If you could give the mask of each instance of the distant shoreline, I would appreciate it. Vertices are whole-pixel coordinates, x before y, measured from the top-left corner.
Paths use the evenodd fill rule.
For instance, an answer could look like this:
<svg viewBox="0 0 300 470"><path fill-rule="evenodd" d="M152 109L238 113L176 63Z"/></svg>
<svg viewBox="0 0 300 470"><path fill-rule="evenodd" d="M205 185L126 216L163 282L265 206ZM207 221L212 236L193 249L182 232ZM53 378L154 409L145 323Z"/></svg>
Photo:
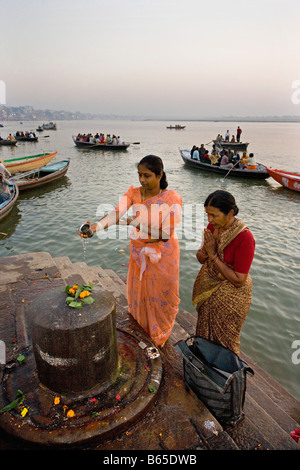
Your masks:
<svg viewBox="0 0 300 470"><path fill-rule="evenodd" d="M190 122L269 122L300 123L300 116L285 115L283 116L216 116L193 118L175 117L165 116L161 117L153 116L128 116L113 114L101 114L83 113L79 111L74 112L59 110L39 110L35 109L31 106L19 106L17 107L4 105L0 105L0 123L15 121L14 122L32 121L36 122L63 121L105 120L146 121L160 121L173 123Z"/></svg>

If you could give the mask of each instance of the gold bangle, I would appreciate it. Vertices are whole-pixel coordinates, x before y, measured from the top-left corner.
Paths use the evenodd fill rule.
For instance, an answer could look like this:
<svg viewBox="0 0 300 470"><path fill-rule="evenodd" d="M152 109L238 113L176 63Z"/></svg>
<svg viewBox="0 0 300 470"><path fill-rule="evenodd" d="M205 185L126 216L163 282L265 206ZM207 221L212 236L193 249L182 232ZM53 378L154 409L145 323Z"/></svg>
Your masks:
<svg viewBox="0 0 300 470"><path fill-rule="evenodd" d="M218 259L217 252L213 257L212 259L211 257L211 261L215 261L216 259L217 257Z"/></svg>

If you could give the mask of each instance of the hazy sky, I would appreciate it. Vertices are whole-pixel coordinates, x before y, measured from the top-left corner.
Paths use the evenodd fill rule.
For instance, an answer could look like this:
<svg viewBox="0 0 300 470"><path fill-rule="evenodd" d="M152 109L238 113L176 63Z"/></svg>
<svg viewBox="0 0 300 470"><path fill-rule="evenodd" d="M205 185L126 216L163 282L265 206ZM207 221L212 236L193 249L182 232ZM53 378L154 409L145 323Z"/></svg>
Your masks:
<svg viewBox="0 0 300 470"><path fill-rule="evenodd" d="M292 103L293 83L300 78L300 0L62 0L0 0L0 42L1 46L0 77L6 84L6 104L11 106L30 105L40 109L54 109L107 114L194 118L236 115L243 116L300 115L300 104Z"/></svg>

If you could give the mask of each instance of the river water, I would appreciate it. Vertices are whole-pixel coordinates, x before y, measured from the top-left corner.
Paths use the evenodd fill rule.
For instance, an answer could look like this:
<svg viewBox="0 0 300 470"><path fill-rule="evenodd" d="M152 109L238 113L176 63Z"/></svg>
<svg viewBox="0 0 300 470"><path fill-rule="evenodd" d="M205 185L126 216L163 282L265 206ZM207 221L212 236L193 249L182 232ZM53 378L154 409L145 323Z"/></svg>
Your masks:
<svg viewBox="0 0 300 470"><path fill-rule="evenodd" d="M277 168L300 172L300 123L279 123L257 122L237 123L215 122L185 122L186 128L182 130L170 130L165 127L171 122L155 121L63 121L57 122L58 130L38 133L39 141L35 143L20 143L14 148L0 147L0 158L6 159L46 152L59 151L55 161L70 157L71 163L67 175L61 180L44 189L39 189L21 194L10 215L0 223L0 231L8 235L0 235L0 257L47 250L53 257L68 256L72 262L83 261L90 265L101 265L104 269L109 268L125 276L129 257L128 240L125 227L119 231L111 230L101 239L95 237L89 240L84 250L81 240L76 231L82 222L99 220L95 213L116 205L121 195L132 185L139 185L136 164L144 155L155 154L163 159L170 189L176 189L183 198L183 222L178 231L181 251L180 272L180 308L194 312L191 300L193 283L200 267L195 257L203 227L207 222L203 212L203 203L207 195L217 189L227 190L234 195L240 210L239 216L250 228L256 240L256 252L250 273L253 280L253 295L251 308L241 333L241 349L266 370L297 398L300 399L300 326L299 303L300 268L300 194L284 188L270 178L264 181L253 181L207 174L184 166L177 147L189 149L194 145L207 144L219 133L224 135L227 129L234 135L238 124L243 129L242 140L250 143L247 151L254 153L258 162ZM93 150L88 151L76 148L71 135L79 133L100 132L120 135L124 141L134 142L127 151L118 152ZM41 123L27 122L9 122L1 131L2 138L19 130L34 130Z"/></svg>

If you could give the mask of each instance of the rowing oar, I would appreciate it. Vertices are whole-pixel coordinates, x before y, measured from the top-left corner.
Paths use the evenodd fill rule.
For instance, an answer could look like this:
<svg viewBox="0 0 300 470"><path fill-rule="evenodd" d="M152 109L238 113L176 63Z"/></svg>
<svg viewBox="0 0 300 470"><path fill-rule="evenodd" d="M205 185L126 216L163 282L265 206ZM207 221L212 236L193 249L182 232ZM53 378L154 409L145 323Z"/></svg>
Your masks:
<svg viewBox="0 0 300 470"><path fill-rule="evenodd" d="M206 145L208 145L212 142L214 141L212 139L211 141L205 144Z"/></svg>
<svg viewBox="0 0 300 470"><path fill-rule="evenodd" d="M227 173L224 178L225 179L232 170L239 162L239 160L238 160Z"/></svg>

